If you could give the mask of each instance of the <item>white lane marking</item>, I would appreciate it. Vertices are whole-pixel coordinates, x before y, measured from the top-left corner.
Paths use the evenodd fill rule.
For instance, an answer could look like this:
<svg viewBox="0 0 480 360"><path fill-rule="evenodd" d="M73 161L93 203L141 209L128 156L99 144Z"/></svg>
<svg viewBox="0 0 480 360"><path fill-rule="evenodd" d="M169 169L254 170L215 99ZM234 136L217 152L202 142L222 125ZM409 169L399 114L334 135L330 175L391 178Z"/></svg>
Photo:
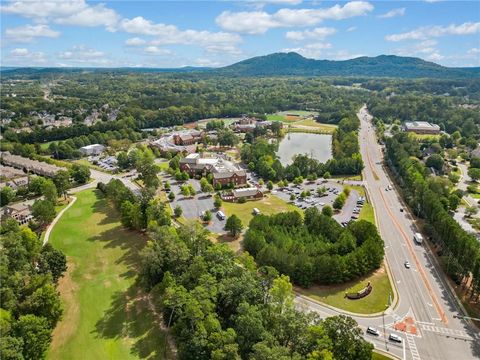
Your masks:
<svg viewBox="0 0 480 360"><path fill-rule="evenodd" d="M462 330L446 328L424 324L420 324L420 328L425 331L427 331L444 335L451 336L461 337L470 340L480 339L480 334L476 333L476 334L471 335L466 332Z"/></svg>
<svg viewBox="0 0 480 360"><path fill-rule="evenodd" d="M415 360L421 360L413 335L407 333L406 336L407 341L410 351L412 355L412 359Z"/></svg>

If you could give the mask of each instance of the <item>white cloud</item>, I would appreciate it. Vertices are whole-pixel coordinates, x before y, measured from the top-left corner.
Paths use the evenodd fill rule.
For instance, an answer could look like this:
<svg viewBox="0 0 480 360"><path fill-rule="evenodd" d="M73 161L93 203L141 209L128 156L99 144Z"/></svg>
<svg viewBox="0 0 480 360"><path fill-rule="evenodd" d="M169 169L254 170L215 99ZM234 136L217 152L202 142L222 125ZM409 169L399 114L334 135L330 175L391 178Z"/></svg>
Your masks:
<svg viewBox="0 0 480 360"><path fill-rule="evenodd" d="M480 54L480 48L472 48L468 50L467 53L470 54Z"/></svg>
<svg viewBox="0 0 480 360"><path fill-rule="evenodd" d="M59 24L68 25L74 25L88 27L104 26L108 31L115 31L116 25L120 18L118 14L114 10L106 8L103 4L99 4L95 6L88 6L76 13L69 15L71 16L56 19L55 22Z"/></svg>
<svg viewBox="0 0 480 360"><path fill-rule="evenodd" d="M237 56L242 55L242 51L235 46L234 45L224 44L211 44L213 45L209 45L205 46L205 50L209 53L218 54L225 54Z"/></svg>
<svg viewBox="0 0 480 360"><path fill-rule="evenodd" d="M61 33L51 29L48 25L40 24L38 25L26 25L13 28L7 28L4 34L6 39L13 42L31 42L40 37L57 38Z"/></svg>
<svg viewBox="0 0 480 360"><path fill-rule="evenodd" d="M5 60L13 65L18 66L28 66L42 64L46 62L43 52L32 52L26 48L16 48L11 50Z"/></svg>
<svg viewBox="0 0 480 360"><path fill-rule="evenodd" d="M480 32L480 22L475 23L468 22L458 25L452 24L448 26L431 26L421 27L412 31L403 33L389 35L384 38L389 41L418 40L428 39L428 38L445 36L450 35L468 35L475 34Z"/></svg>
<svg viewBox="0 0 480 360"><path fill-rule="evenodd" d="M438 43L437 41L432 39L421 41L413 45L407 47L395 49L391 53L401 56L418 57L422 58L426 60L437 62L445 58L436 47Z"/></svg>
<svg viewBox="0 0 480 360"><path fill-rule="evenodd" d="M352 59L364 56L366 55L359 53L351 53L347 50L339 50L339 51L327 53L325 58L331 60L337 60L339 61Z"/></svg>
<svg viewBox="0 0 480 360"><path fill-rule="evenodd" d="M114 31L116 24L120 17L114 10L108 8L103 4L92 6L88 4L83 0L54 0L52 1L12 1L7 4L0 7L1 12L9 14L13 14L33 19L38 22L43 23L50 21L60 24L67 25L74 25L91 27L98 26L105 26L107 30Z"/></svg>
<svg viewBox="0 0 480 360"><path fill-rule="evenodd" d="M373 5L368 2L362 1L350 1L343 6L337 5L328 8L316 9L291 9L283 8L272 14L262 11L240 12L235 12L225 11L216 18L216 23L225 30L234 32L252 34L262 34L272 28L299 26L310 26L315 25L327 19L338 20L365 15L374 9Z"/></svg>
<svg viewBox="0 0 480 360"><path fill-rule="evenodd" d="M107 54L101 51L89 48L83 45L76 45L70 50L58 53L58 58L72 63L76 63L92 65L108 65L112 64L112 60L108 59Z"/></svg>
<svg viewBox="0 0 480 360"><path fill-rule="evenodd" d="M399 16L404 16L405 14L405 8L396 8L398 9L393 9L389 11L388 12L378 16L380 18L391 18Z"/></svg>
<svg viewBox="0 0 480 360"><path fill-rule="evenodd" d="M196 66L205 67L217 67L223 65L222 63L216 60L212 60L207 58L199 58L195 60L194 63Z"/></svg>
<svg viewBox="0 0 480 360"><path fill-rule="evenodd" d="M157 47L158 46L148 46L144 49L146 54L151 55L159 55L163 56L172 54L172 52L170 50Z"/></svg>
<svg viewBox="0 0 480 360"><path fill-rule="evenodd" d="M295 48L288 48L281 50L284 52L295 52L307 58L311 58L318 59L323 56L326 56L324 55L324 51L325 49L329 49L333 46L329 43L310 43L312 44L307 44L301 47Z"/></svg>
<svg viewBox="0 0 480 360"><path fill-rule="evenodd" d="M142 39L138 37L134 37L126 40L125 44L129 46L138 46L146 44L146 40Z"/></svg>
<svg viewBox="0 0 480 360"><path fill-rule="evenodd" d="M300 31L288 31L285 36L287 39L292 40L299 41L307 39L323 39L331 35L335 34L337 30L335 28L327 27L320 27L312 30Z"/></svg>
<svg viewBox="0 0 480 360"><path fill-rule="evenodd" d="M345 31L350 32L354 31L358 28L356 26L352 26L346 29L348 30Z"/></svg>
<svg viewBox="0 0 480 360"><path fill-rule="evenodd" d="M241 42L241 38L236 34L232 34L224 32L215 32L192 30L181 30L174 26L160 23L156 24L140 16L132 19L122 19L118 28L129 33L154 36L156 38L152 41L152 45L178 44L205 46L215 44L233 44Z"/></svg>

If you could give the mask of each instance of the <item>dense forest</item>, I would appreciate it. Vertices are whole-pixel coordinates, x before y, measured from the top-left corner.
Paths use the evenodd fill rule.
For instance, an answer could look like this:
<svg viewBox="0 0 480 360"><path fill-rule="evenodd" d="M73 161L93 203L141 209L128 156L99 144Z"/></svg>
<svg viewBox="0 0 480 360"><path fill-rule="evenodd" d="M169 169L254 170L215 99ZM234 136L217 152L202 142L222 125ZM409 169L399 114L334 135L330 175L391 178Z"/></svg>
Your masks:
<svg viewBox="0 0 480 360"><path fill-rule="evenodd" d="M449 213L452 200L459 202L448 191L449 187L445 184L449 179L429 176L429 172L423 163L416 158L420 152L418 141L404 133L400 133L386 140L387 155L388 163L397 176L395 178L401 186L406 200L417 216L426 219L425 229L438 249L445 271L455 282L470 286L471 296L480 296L480 244L475 236L466 232Z"/></svg>
<svg viewBox="0 0 480 360"><path fill-rule="evenodd" d="M352 280L364 275L380 266L384 256L383 243L374 225L362 220L349 224L346 228L342 228L339 223L332 218L320 213L318 209L314 207L306 210L304 220L298 212L282 213L270 216L259 215L252 219L244 239L244 248L255 257L258 264L273 266L281 273L289 275L294 283L306 287L314 284L324 284L341 283Z"/></svg>

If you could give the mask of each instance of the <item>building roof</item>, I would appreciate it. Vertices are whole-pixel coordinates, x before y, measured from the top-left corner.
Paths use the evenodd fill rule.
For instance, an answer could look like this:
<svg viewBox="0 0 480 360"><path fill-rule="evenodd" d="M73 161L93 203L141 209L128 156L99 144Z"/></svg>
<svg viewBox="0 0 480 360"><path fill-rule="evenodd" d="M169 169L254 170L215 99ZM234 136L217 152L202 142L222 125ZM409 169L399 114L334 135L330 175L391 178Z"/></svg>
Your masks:
<svg viewBox="0 0 480 360"><path fill-rule="evenodd" d="M6 209L11 212L21 212L27 210L29 210L30 206L24 203L17 203L15 204L11 204L6 206L5 209Z"/></svg>
<svg viewBox="0 0 480 360"><path fill-rule="evenodd" d="M213 178L217 179L228 178L232 177L235 173L238 176L246 176L246 174L245 170L237 170L235 171L229 171L217 172L213 172Z"/></svg>
<svg viewBox="0 0 480 360"><path fill-rule="evenodd" d="M81 147L81 149L87 150L100 148L104 148L104 146L100 144L92 144L90 145L89 145Z"/></svg>
<svg viewBox="0 0 480 360"><path fill-rule="evenodd" d="M438 130L439 132L440 128L438 124L432 124L428 122L422 121L414 121L412 122L405 122L404 126L405 126L406 129L413 130L417 129L420 130Z"/></svg>
<svg viewBox="0 0 480 360"><path fill-rule="evenodd" d="M252 188L246 188L236 189L232 190L233 196L237 198L244 197L254 196L260 192L261 194L261 192L258 188L254 187L250 187Z"/></svg>

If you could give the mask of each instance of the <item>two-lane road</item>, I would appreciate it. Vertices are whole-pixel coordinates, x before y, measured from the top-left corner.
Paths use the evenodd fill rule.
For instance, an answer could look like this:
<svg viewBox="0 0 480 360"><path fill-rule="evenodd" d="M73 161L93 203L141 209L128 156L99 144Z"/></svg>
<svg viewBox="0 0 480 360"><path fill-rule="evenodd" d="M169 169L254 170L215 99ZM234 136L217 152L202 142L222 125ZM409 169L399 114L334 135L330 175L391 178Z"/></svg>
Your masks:
<svg viewBox="0 0 480 360"><path fill-rule="evenodd" d="M394 284L398 292L398 300L394 308L387 309L384 317L353 316L363 330L368 326L374 326L381 330L381 336L377 338L368 335L364 336L379 349L386 350L402 359L425 360L459 360L480 359L480 332L467 322L456 317L463 315L458 305L457 300L440 273L438 264L426 245L421 246L414 244L413 235L417 229L414 221L396 190L384 167L382 147L377 143L375 131L366 107L362 107L357 115L361 122L359 135L361 152L365 165L363 174L364 184L367 188L370 200L375 209L377 224L380 234L384 240L386 260L392 274ZM323 317L337 315L342 311L319 304L302 297L296 297L297 304L311 311L316 311ZM409 324L410 332L400 332L393 329L394 324L402 323L405 319L414 321ZM385 339L392 331L404 338L402 346L396 345ZM412 267L408 270L404 264L408 260ZM387 190L390 185L393 189Z"/></svg>
<svg viewBox="0 0 480 360"><path fill-rule="evenodd" d="M376 213L379 231L385 242L385 252L399 295L399 301L395 310L390 313L397 322L407 315L414 319L418 334L405 335L409 349L410 358L419 359L471 359L480 358L480 334L466 322L455 317L462 314L459 308L455 297L440 274L438 265L426 246L415 245L413 235L417 230L415 223L396 190L387 190L387 186L394 186L383 166L383 153L377 142L374 128L365 106L357 113L361 122L360 135L361 153L365 163L364 180ZM403 265L407 259L412 266L409 270Z"/></svg>

